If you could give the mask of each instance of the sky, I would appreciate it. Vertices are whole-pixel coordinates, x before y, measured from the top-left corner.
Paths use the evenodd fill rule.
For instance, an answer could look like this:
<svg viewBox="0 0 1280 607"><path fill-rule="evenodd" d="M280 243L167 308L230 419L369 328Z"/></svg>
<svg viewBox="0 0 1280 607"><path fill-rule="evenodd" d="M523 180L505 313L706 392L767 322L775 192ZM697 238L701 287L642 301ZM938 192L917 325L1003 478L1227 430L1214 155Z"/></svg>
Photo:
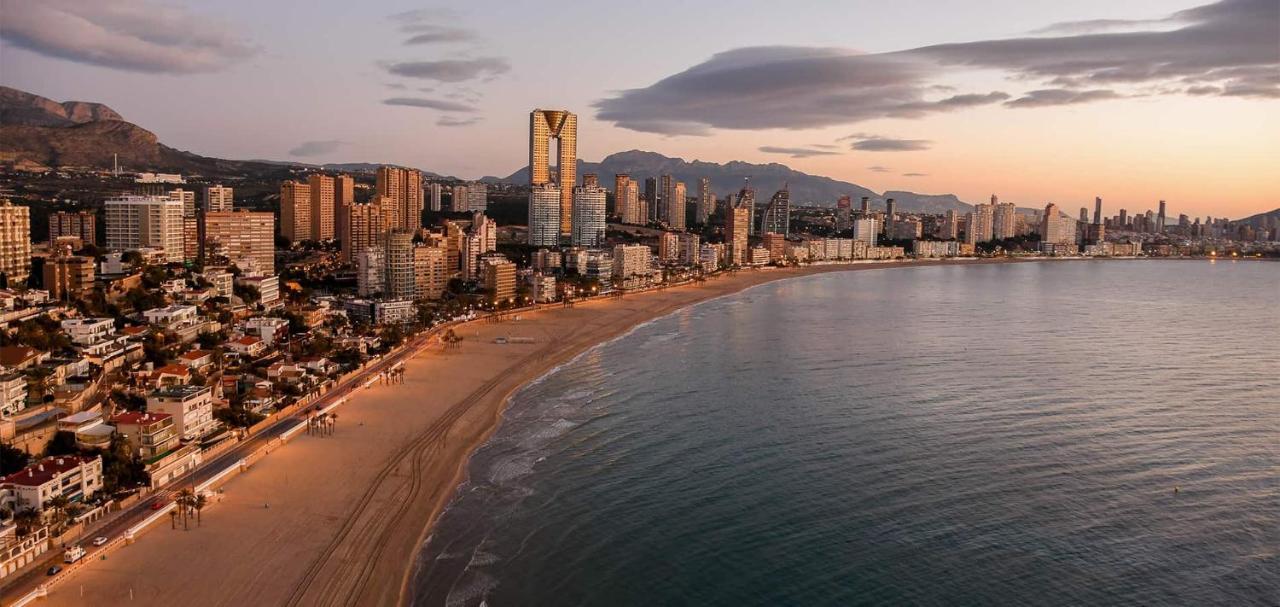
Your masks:
<svg viewBox="0 0 1280 607"><path fill-rule="evenodd" d="M474 0L468 3L218 0L0 0L0 83L55 99L103 102L174 147L224 158L404 164L463 178L510 174L527 162L528 112L535 108L567 109L579 115L579 156L592 162L618 150L645 149L689 160L775 162L875 189L955 194L972 203L992 195L1032 207L1051 202L1072 210L1103 196L1107 213L1143 211L1165 198L1173 215L1241 217L1280 206L1280 3L1275 0L988 1L984 2L755 1L533 2Z"/></svg>

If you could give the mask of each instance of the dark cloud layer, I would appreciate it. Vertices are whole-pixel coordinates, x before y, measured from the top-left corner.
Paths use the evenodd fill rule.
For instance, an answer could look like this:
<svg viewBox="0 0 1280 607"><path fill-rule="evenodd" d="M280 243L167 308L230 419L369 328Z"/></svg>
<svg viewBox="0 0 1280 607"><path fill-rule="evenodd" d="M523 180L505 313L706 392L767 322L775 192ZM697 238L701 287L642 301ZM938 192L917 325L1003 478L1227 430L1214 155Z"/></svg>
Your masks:
<svg viewBox="0 0 1280 607"><path fill-rule="evenodd" d="M861 54L842 49L783 46L749 47L720 52L704 62L643 88L626 90L596 103L597 117L628 129L668 134L706 134L711 129L816 128L888 117L917 118L936 113L998 103L1014 108L1089 102L1128 96L1137 87L1155 87L1163 94L1189 94L1266 98L1280 97L1280 48L1277 44L1280 3L1275 0L1223 0L1154 20L1077 22L1052 26L1050 32L1067 34L927 46L893 53ZM1040 89L1015 97L1005 92L963 92L939 99L939 77L958 68L1001 70L1015 82L1035 82ZM1137 31L1098 32L1117 29Z"/></svg>
<svg viewBox="0 0 1280 607"><path fill-rule="evenodd" d="M868 167L868 170L880 173L889 172L892 170L887 167L877 165Z"/></svg>
<svg viewBox="0 0 1280 607"><path fill-rule="evenodd" d="M121 70L151 73L183 74L219 71L256 53L257 47L244 39L231 26L205 16L192 14L184 8L142 0L133 1L111 0L78 1L74 0L0 0L0 37L11 44L50 57Z"/></svg>
<svg viewBox="0 0 1280 607"><path fill-rule="evenodd" d="M316 141L307 141L303 142L288 152L291 156L300 157L308 157L324 155L334 151L348 144L348 142L337 140L320 140Z"/></svg>
<svg viewBox="0 0 1280 607"><path fill-rule="evenodd" d="M889 152L920 151L929 149L932 145L932 141L917 139L900 139L864 133L856 133L841 138L837 141L852 141L849 148L856 151Z"/></svg>
<svg viewBox="0 0 1280 607"><path fill-rule="evenodd" d="M437 126L448 127L460 127L469 126L477 123L483 120L479 117L460 118L452 116L441 116L436 122Z"/></svg>
<svg viewBox="0 0 1280 607"><path fill-rule="evenodd" d="M806 158L816 156L836 155L836 152L821 149L798 147L761 146L757 149L761 152L772 154L779 154L788 155L793 158Z"/></svg>
<svg viewBox="0 0 1280 607"><path fill-rule="evenodd" d="M382 103L386 105L414 107L450 112L474 112L475 108L469 105L452 101L425 98L409 97L397 97L386 99Z"/></svg>
<svg viewBox="0 0 1280 607"><path fill-rule="evenodd" d="M411 61L390 63L383 66L390 73L398 76L454 83L491 77L506 73L510 70L510 65L505 59L494 57L482 57L471 59L452 59L429 61Z"/></svg>

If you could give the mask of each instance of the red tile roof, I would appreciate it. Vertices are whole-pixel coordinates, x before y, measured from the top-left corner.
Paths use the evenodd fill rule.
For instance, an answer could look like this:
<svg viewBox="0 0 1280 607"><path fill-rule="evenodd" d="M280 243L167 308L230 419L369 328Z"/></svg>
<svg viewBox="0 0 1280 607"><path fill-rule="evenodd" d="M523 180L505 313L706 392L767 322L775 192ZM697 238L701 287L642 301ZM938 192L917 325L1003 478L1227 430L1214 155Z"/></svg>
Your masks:
<svg viewBox="0 0 1280 607"><path fill-rule="evenodd" d="M135 425L141 423L150 423L172 417L170 414L157 412L130 411L118 414L110 419L111 423L118 425L123 424Z"/></svg>
<svg viewBox="0 0 1280 607"><path fill-rule="evenodd" d="M72 456L51 456L22 470L4 477L0 482L9 483L25 486L39 486L45 484L59 475L74 469L85 463L92 462L95 458Z"/></svg>

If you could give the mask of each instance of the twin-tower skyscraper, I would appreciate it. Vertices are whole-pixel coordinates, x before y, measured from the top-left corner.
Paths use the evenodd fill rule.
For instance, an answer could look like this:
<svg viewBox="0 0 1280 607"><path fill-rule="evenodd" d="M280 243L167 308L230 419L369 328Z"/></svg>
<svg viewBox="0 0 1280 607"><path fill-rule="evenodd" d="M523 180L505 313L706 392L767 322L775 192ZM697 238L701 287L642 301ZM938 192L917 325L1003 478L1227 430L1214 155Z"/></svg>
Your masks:
<svg viewBox="0 0 1280 607"><path fill-rule="evenodd" d="M569 111L536 109L530 113L530 155L529 166L531 186L540 186L554 183L560 193L560 233L563 238L572 234L573 191L576 184L577 154L577 116ZM557 177L552 179L550 162L551 156L550 151L552 139L557 142Z"/></svg>

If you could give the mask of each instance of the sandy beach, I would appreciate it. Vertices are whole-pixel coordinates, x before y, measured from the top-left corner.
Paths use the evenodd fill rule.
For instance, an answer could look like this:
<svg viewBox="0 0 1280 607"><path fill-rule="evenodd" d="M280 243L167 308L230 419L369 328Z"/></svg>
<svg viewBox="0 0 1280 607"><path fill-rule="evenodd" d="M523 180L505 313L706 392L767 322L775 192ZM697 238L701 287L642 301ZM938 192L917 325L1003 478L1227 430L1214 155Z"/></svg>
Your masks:
<svg viewBox="0 0 1280 607"><path fill-rule="evenodd" d="M522 314L519 320L468 323L457 331L466 339L458 349L445 351L435 344L407 364L404 384L370 387L337 410L339 417L333 436L301 435L226 484L223 500L204 510L202 524L174 530L158 524L134 544L116 551L52 590L47 605L139 605L178 604L190 606L274 605L387 605L404 603L415 558L433 523L459 485L468 457L494 430L510 393L570 358L641 323L689 305L774 280L827 272L930 265L985 263L989 262L931 262L816 266L740 272L699 283ZM534 338L533 344L494 344L499 336Z"/></svg>

